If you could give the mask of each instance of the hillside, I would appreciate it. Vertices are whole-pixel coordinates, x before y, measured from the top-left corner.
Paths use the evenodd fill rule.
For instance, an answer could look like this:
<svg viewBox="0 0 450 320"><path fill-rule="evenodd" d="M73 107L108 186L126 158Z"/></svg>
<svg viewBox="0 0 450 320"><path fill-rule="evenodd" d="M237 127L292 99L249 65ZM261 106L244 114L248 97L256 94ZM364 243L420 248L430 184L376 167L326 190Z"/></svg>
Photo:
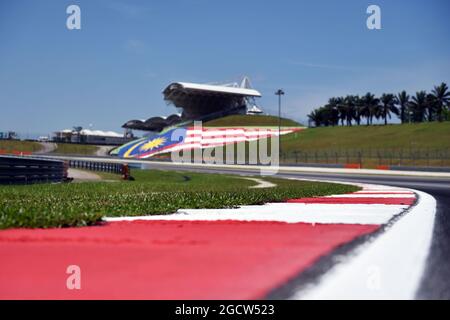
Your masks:
<svg viewBox="0 0 450 320"><path fill-rule="evenodd" d="M356 163L360 163L364 166L369 167L379 165L413 165L450 166L450 122L436 123L430 123L365 126L341 127L328 127L312 128L282 137L282 152L285 162Z"/></svg>
<svg viewBox="0 0 450 320"><path fill-rule="evenodd" d="M334 149L343 149L356 148L360 149L381 148L394 148L398 149L402 148L437 149L446 149L450 148L450 122L444 122L440 123L422 123L418 124L362 126L344 127L331 127L311 128L302 132L297 137L293 134L283 137L283 146L288 150L309 150Z"/></svg>
<svg viewBox="0 0 450 320"><path fill-rule="evenodd" d="M232 115L225 117L221 118L210 121L204 123L203 126L208 127L219 127L242 126L258 126L262 127L267 126L278 126L278 117L274 116L264 115ZM297 127L302 125L289 119L282 118L281 124L282 126Z"/></svg>
<svg viewBox="0 0 450 320"><path fill-rule="evenodd" d="M24 152L28 152L35 153L40 151L44 151L44 147L41 143L32 141L8 140L0 140L0 152L3 153ZM56 149L51 153L60 154L83 155L94 155L100 147L93 145L74 144L66 143L56 143Z"/></svg>
<svg viewBox="0 0 450 320"><path fill-rule="evenodd" d="M66 143L57 143L57 146L53 153L58 154L82 155L95 155L99 147L95 145L76 144Z"/></svg>

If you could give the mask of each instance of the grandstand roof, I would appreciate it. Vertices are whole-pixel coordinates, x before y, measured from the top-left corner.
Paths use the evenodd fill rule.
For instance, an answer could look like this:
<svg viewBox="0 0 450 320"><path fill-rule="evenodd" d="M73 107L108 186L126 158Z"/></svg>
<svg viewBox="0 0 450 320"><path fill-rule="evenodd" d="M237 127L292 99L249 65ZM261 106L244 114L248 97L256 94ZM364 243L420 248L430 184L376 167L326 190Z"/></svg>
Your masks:
<svg viewBox="0 0 450 320"><path fill-rule="evenodd" d="M173 125L182 121L180 115L174 114L167 117L153 117L146 120L131 120L125 123L122 127L125 128L138 130L151 131L161 131L165 127Z"/></svg>
<svg viewBox="0 0 450 320"><path fill-rule="evenodd" d="M170 97L170 95L177 91L181 90L186 91L196 91L196 93L213 94L235 95L239 96L256 97L261 97L261 94L256 90L249 88L245 88L233 86L221 85L202 84L183 82L174 82L167 86L163 93L166 99Z"/></svg>
<svg viewBox="0 0 450 320"><path fill-rule="evenodd" d="M261 96L260 92L251 88L250 81L245 76L240 86L236 83L219 85L213 84L203 84L184 82L175 82L168 85L163 91L164 99L177 107L182 109L182 118L188 120L204 120L208 118L214 118L230 114L245 114L247 106L247 101Z"/></svg>

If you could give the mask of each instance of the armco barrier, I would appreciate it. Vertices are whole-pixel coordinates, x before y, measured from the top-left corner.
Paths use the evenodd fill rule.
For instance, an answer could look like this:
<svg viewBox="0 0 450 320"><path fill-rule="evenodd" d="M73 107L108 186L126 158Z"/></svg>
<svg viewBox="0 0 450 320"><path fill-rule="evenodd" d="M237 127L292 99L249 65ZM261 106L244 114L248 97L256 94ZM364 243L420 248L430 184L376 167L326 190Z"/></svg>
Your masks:
<svg viewBox="0 0 450 320"><path fill-rule="evenodd" d="M61 182L68 176L65 176L64 161L35 158L31 157L11 156L2 156L0 158L0 184L24 184L42 182Z"/></svg>
<svg viewBox="0 0 450 320"><path fill-rule="evenodd" d="M389 166L390 171L391 170L406 171L417 171L436 172L450 172L450 167L428 167L408 166L398 166L392 165L394 166Z"/></svg>
<svg viewBox="0 0 450 320"><path fill-rule="evenodd" d="M119 174L123 173L122 172L122 170L123 164L119 163L99 162L95 161L73 160L69 160L68 162L70 168L97 171L114 173Z"/></svg>

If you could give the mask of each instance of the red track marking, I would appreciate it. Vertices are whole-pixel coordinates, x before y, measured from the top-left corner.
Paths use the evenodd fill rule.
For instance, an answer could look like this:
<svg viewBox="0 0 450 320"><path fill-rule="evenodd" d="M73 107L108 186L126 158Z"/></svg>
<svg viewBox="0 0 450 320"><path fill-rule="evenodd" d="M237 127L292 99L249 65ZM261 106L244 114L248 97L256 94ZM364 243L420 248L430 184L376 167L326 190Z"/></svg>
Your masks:
<svg viewBox="0 0 450 320"><path fill-rule="evenodd" d="M321 198L309 198L293 199L286 201L289 203L294 203L317 204L373 204L396 205L412 205L415 201L415 197L405 198L385 198L363 197L359 198L341 197L323 197Z"/></svg>
<svg viewBox="0 0 450 320"><path fill-rule="evenodd" d="M379 227L372 225L321 224L314 225L301 223L291 224L277 222L197 221L137 221L133 222L116 222L94 227L58 229L13 229L0 232L0 299L238 299L261 298L270 291L313 264L320 257L329 253L335 248L358 237L375 231ZM72 263L81 267L81 290L66 290L66 267Z"/></svg>
<svg viewBox="0 0 450 320"><path fill-rule="evenodd" d="M349 169L361 169L361 165L360 164L350 163L349 164L345 164L344 167L344 168Z"/></svg>
<svg viewBox="0 0 450 320"><path fill-rule="evenodd" d="M399 191L391 192L375 192L363 191L359 191L351 194L355 194L362 195L360 194L374 195L382 195L380 194L387 195L407 195L412 195L415 193L411 192L397 192Z"/></svg>

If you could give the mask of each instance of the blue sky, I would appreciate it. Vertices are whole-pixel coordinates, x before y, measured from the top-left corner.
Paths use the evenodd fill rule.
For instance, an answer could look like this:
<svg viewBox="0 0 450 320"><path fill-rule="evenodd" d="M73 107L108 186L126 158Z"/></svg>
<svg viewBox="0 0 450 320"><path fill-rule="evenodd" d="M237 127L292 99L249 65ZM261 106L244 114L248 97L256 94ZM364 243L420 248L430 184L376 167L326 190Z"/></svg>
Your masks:
<svg viewBox="0 0 450 320"><path fill-rule="evenodd" d="M276 113L276 98L273 93L279 87L284 88L283 114L303 122L310 110L325 103L329 97L350 94L397 92L404 89L412 93L422 89L431 90L433 86L443 81L450 84L450 2L446 0L382 0L249 1L175 0L169 1L67 0L0 0L0 131L13 130L29 135L42 134L76 125L87 127L91 124L95 129L120 131L120 127L126 120L174 113L176 109L164 103L161 92L166 85L173 81L212 82L233 82L245 74L250 77L255 88L263 94L258 104L267 112ZM382 15L382 30L368 30L366 26L366 8L371 4L380 5ZM66 7L75 3L81 7L82 30L66 29Z"/></svg>

